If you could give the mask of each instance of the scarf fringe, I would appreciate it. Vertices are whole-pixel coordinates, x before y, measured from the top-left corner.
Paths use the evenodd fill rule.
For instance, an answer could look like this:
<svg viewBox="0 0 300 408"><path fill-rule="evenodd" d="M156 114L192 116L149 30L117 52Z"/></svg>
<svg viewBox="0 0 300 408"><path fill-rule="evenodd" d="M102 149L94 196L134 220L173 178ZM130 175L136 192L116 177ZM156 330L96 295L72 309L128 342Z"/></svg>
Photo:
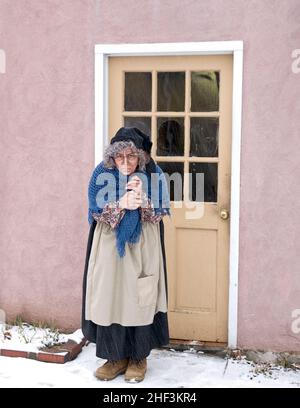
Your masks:
<svg viewBox="0 0 300 408"><path fill-rule="evenodd" d="M120 257L124 257L126 253L125 249L126 245L126 241L124 241L123 237L118 228L117 228L115 232L116 236L116 247ZM137 243L139 240L141 235L142 229L142 224L141 222L137 223L137 224L135 229L130 237L127 241L128 243L133 244Z"/></svg>

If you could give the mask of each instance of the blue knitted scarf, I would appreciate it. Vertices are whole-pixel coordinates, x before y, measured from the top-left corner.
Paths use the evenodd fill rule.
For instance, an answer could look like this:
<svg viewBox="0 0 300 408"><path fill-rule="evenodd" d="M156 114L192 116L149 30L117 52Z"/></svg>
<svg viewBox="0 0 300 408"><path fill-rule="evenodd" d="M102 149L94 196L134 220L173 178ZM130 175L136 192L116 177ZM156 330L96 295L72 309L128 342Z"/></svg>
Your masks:
<svg viewBox="0 0 300 408"><path fill-rule="evenodd" d="M105 167L102 161L94 170L89 183L88 192L89 205L88 216L89 225L93 220L92 213L101 213L106 203L118 200L128 191L125 187L127 182L131 179L133 175L137 175L142 179L143 185L143 189L154 204L154 208L155 214L166 214L170 215L170 201L168 189L165 177L161 168L155 163L155 173L148 174L148 172L139 170L130 175L123 175L117 168L111 169ZM125 255L125 247L126 243L135 243L139 241L142 227L141 218L140 207L134 210L125 209L125 214L115 229L116 241L116 247L121 258Z"/></svg>

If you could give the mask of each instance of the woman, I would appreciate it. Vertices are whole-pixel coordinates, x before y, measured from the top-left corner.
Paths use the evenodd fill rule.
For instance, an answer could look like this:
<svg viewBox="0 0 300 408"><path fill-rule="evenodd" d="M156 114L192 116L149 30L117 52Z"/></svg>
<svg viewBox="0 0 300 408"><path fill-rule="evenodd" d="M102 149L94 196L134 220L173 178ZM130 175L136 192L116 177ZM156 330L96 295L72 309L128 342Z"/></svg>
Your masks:
<svg viewBox="0 0 300 408"><path fill-rule="evenodd" d="M85 337L96 345L96 356L108 360L96 370L95 375L99 380L110 380L125 372L125 381L143 381L147 368L147 357L153 349L169 343L169 336L167 314L167 281L164 239L163 216L170 215L169 195L163 172L150 156L152 144L148 136L135 127L121 127L104 151L104 160L95 168L89 183L89 216L90 230L87 248L83 285L82 320L82 330ZM161 183L155 183L160 176Z"/></svg>

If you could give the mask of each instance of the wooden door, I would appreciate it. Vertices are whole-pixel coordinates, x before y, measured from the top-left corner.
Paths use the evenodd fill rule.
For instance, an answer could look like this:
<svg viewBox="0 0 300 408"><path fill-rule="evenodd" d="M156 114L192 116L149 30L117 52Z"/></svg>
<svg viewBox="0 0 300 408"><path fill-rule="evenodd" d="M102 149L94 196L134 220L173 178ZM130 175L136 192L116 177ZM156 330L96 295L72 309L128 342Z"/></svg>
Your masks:
<svg viewBox="0 0 300 408"><path fill-rule="evenodd" d="M109 137L111 138L121 126L135 126L151 136L153 142L152 156L168 177L176 174L175 182L170 182L172 220L164 219L168 277L170 338L177 339L222 342L227 342L229 277L229 228L231 140L232 86L232 55L210 55L208 56L184 56L110 57L109 62ZM197 194L196 186L203 186L202 196ZM201 175L196 184L196 174Z"/></svg>

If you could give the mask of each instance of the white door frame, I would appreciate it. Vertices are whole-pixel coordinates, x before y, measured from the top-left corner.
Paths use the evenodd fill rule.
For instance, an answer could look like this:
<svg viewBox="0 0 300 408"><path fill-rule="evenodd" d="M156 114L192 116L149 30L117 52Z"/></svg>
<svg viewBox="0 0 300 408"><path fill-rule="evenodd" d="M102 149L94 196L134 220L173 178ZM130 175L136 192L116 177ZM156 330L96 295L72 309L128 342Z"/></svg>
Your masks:
<svg viewBox="0 0 300 408"><path fill-rule="evenodd" d="M230 228L229 284L228 335L228 347L233 348L237 347L238 301L238 275L239 253L239 222L240 190L240 158L241 136L242 104L243 46L243 41L215 41L211 42L156 43L116 44L95 44L95 167L103 158L104 147L109 143L108 132L108 57L133 56L191 55L233 54L233 93L232 118L231 185Z"/></svg>

